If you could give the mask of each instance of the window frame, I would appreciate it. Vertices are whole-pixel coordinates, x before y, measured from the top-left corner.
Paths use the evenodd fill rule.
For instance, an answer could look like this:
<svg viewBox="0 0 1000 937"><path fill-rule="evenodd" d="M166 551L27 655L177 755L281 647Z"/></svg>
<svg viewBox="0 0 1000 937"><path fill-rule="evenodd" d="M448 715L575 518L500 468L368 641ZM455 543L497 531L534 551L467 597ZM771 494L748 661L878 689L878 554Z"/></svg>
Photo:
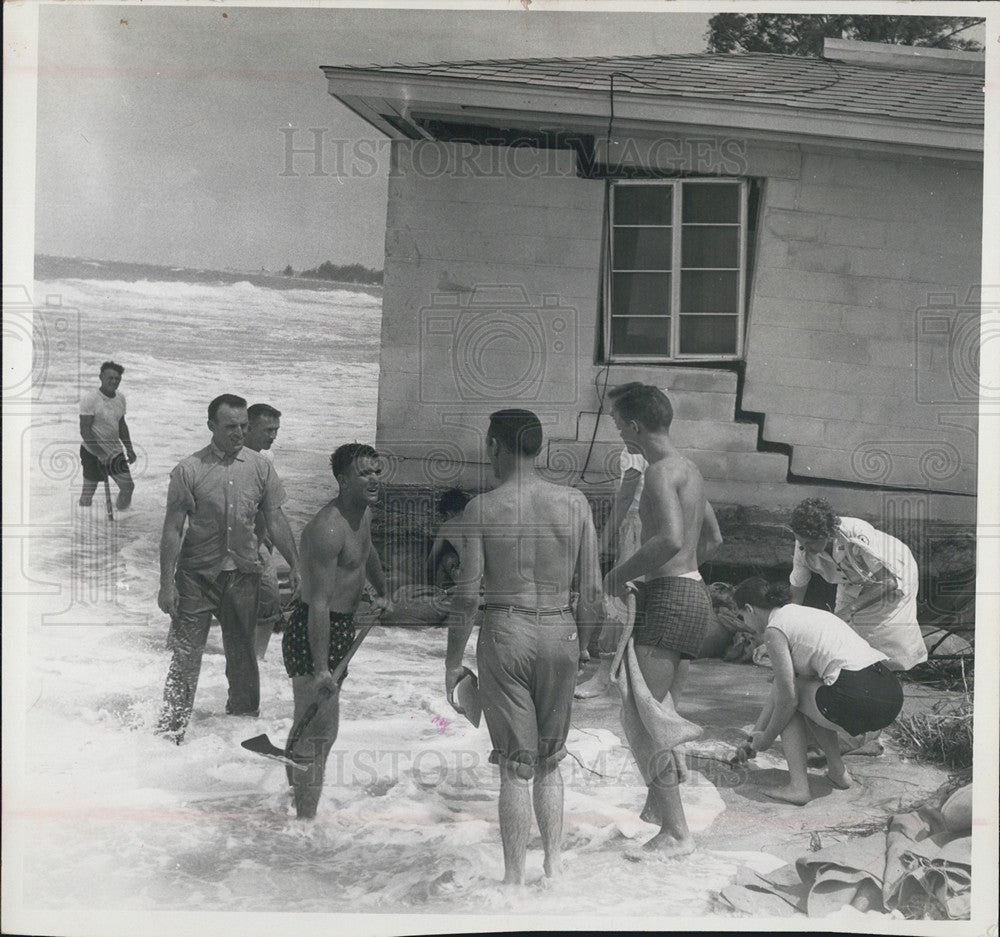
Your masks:
<svg viewBox="0 0 1000 937"><path fill-rule="evenodd" d="M748 247L749 180L742 178L699 177L671 179L643 178L609 180L607 240L602 264L604 269L602 333L603 341L603 364L672 364L694 362L725 362L743 360L747 314L746 304ZM614 270L615 194L616 187L637 186L671 186L671 242L669 344L672 353L668 355L614 354L612 344L613 307L612 302L613 279L616 273L667 272L663 271ZM713 315L733 315L737 318L736 349L731 353L678 353L682 312L680 302L683 271L730 271L735 268L682 268L683 232L683 193L685 187L700 184L731 185L739 188L739 231L737 281L737 308L735 312L682 313L686 316ZM687 225L719 227L719 223L698 222ZM735 223L723 223L736 228Z"/></svg>

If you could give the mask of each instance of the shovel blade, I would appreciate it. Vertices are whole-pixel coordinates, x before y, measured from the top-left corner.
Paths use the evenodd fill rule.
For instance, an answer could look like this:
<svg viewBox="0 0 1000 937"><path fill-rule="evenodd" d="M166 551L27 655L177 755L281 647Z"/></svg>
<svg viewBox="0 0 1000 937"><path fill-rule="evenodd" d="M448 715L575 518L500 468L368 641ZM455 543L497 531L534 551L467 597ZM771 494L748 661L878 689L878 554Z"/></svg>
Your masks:
<svg viewBox="0 0 1000 937"><path fill-rule="evenodd" d="M308 769L308 765L299 764L291 758L286 755L284 750L272 744L265 733L241 742L241 747L249 751L278 761L293 769L304 771Z"/></svg>

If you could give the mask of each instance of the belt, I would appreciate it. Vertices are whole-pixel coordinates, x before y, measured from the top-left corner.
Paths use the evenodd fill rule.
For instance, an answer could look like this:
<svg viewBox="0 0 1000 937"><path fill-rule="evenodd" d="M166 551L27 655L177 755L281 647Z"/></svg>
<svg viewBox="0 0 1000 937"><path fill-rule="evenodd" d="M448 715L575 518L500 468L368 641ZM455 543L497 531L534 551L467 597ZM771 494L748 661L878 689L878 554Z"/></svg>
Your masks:
<svg viewBox="0 0 1000 937"><path fill-rule="evenodd" d="M569 606L559 607L540 607L536 608L516 605L486 603L481 607L487 611L500 611L515 612L528 615L540 617L561 615L568 612L572 613L573 609Z"/></svg>

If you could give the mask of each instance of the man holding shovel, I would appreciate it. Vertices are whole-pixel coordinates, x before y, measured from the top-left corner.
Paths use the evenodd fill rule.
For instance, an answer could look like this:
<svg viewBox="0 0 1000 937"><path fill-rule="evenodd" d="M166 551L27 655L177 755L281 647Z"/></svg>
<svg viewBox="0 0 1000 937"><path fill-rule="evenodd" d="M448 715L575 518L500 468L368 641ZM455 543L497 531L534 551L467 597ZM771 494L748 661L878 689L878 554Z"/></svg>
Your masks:
<svg viewBox="0 0 1000 937"><path fill-rule="evenodd" d="M328 755L337 737L339 721L339 688L347 670L337 666L352 652L358 642L353 619L367 579L378 593L375 608L387 610L386 583L379 557L372 547L369 507L377 502L381 490L379 456L371 446L351 442L340 447L331 455L331 467L340 491L304 528L300 542L301 600L294 602L282 645L284 664L293 682L294 724L284 753L301 767L289 771L298 819L315 818Z"/></svg>

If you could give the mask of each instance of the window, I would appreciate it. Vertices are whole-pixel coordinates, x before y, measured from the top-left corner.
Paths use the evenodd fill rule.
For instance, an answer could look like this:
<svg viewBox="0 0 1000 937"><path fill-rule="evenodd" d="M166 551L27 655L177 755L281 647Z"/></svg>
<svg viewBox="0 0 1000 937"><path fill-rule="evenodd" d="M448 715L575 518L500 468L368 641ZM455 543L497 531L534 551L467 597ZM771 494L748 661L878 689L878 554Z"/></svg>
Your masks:
<svg viewBox="0 0 1000 937"><path fill-rule="evenodd" d="M607 361L620 362L732 359L742 356L747 232L747 184L741 180L688 180L616 180L611 187L610 245L605 289L604 346Z"/></svg>

